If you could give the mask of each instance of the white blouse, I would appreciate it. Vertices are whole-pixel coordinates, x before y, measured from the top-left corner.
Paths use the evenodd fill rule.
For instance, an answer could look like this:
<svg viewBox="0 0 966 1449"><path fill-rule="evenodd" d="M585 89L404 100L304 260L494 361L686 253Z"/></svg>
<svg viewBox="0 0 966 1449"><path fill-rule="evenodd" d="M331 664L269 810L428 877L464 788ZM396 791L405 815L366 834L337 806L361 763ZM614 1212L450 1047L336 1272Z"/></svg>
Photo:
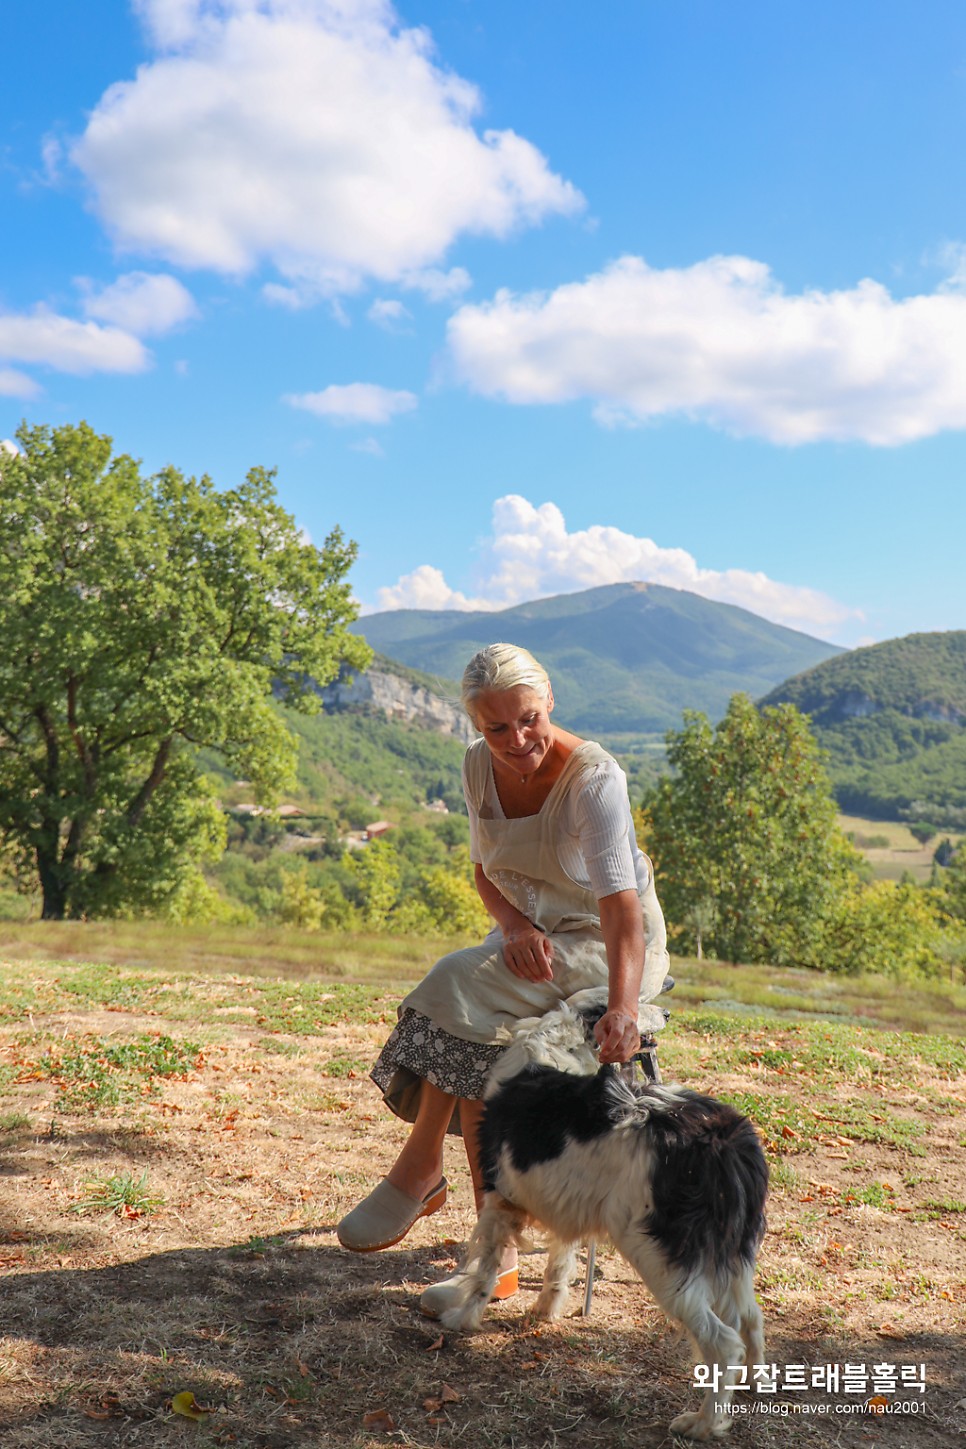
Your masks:
<svg viewBox="0 0 966 1449"><path fill-rule="evenodd" d="M584 772L567 794L559 815L563 833L559 845L559 861L567 875L581 888L591 890L598 899L623 890L632 889L643 895L651 879L648 864L636 841L629 802L626 777L615 760L607 760ZM477 827L477 812L468 790L464 763L463 785L470 825L470 856L473 863L481 863ZM494 819L505 819L491 768L488 772L485 799Z"/></svg>

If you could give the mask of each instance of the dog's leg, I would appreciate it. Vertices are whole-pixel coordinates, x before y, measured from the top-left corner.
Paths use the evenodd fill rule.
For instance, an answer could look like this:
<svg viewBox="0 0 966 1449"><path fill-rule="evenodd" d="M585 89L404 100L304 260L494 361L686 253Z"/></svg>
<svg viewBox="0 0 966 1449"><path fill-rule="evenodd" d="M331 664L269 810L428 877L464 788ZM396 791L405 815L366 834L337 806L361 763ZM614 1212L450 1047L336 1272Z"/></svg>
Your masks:
<svg viewBox="0 0 966 1449"><path fill-rule="evenodd" d="M527 1219L522 1212L494 1193L488 1193L486 1198L461 1271L467 1273L466 1282L456 1303L441 1314L440 1321L444 1327L452 1330L472 1332L480 1328L484 1311L493 1294L505 1249L517 1240Z"/></svg>
<svg viewBox="0 0 966 1449"><path fill-rule="evenodd" d="M707 1388L700 1409L686 1411L671 1421L670 1428L676 1433L703 1442L725 1435L730 1427L728 1408L736 1375L728 1372L729 1367L737 1367L745 1363L745 1345L738 1331L718 1316L712 1305L718 1296L707 1276L699 1271L682 1286L678 1274L670 1268L656 1244L645 1237L636 1241L623 1240L616 1245L639 1274L665 1311L684 1326L694 1341L699 1361L709 1369L711 1387Z"/></svg>
<svg viewBox="0 0 966 1449"><path fill-rule="evenodd" d="M577 1252L577 1244L552 1237L548 1249L548 1259L540 1292L531 1312L532 1317L543 1319L553 1319L561 1316L568 1300L570 1283L574 1275Z"/></svg>
<svg viewBox="0 0 966 1449"><path fill-rule="evenodd" d="M685 1411L670 1422L672 1431L702 1442L723 1436L732 1427L728 1409L732 1394L735 1376L728 1368L741 1366L745 1360L745 1347L740 1335L715 1314L706 1299L702 1305L690 1304L687 1311L677 1313L695 1341L700 1361L710 1369L712 1387L707 1387L700 1411ZM693 1296L686 1293L681 1298Z"/></svg>
<svg viewBox="0 0 966 1449"><path fill-rule="evenodd" d="M715 1312L726 1324L740 1334L745 1348L744 1361L748 1366L749 1377L753 1365L764 1363L764 1336L762 1315L754 1292L754 1265L745 1265L739 1268L713 1306Z"/></svg>
<svg viewBox="0 0 966 1449"><path fill-rule="evenodd" d="M754 1365L765 1364L765 1349L762 1313L755 1295L753 1278L754 1266L745 1266L736 1277L733 1289L733 1297L738 1313L738 1330L745 1344L745 1359L750 1377Z"/></svg>

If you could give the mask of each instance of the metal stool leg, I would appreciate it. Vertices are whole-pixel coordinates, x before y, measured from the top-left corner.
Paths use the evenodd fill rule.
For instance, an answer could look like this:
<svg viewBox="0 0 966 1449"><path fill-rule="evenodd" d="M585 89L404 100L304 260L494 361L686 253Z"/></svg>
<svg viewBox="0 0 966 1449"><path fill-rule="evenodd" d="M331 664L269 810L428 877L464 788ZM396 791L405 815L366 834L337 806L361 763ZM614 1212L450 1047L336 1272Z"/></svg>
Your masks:
<svg viewBox="0 0 966 1449"><path fill-rule="evenodd" d="M657 1055L657 1044L653 1036L641 1036L641 1050L619 1068L619 1074L629 1086L635 1085L635 1065L639 1068L641 1075L645 1081L654 1084L661 1084L661 1078ZM596 1258L596 1239L589 1239L587 1245L584 1299L582 1313L585 1317L590 1316L592 1307Z"/></svg>

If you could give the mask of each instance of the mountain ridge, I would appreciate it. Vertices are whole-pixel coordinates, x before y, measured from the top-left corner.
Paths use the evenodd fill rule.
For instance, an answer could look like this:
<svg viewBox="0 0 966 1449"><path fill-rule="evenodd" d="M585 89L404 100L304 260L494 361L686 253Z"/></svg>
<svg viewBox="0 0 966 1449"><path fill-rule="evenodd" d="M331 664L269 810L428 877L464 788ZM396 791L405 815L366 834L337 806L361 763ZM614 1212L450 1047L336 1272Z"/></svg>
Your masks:
<svg viewBox="0 0 966 1449"><path fill-rule="evenodd" d="M793 675L843 651L837 646L764 619L738 606L710 601L697 594L643 581L610 585L533 601L496 611L398 610L366 615L354 625L380 653L407 666L446 679L458 679L471 654L498 638L530 648L552 675L561 720L579 731L656 733L678 726L683 708L697 708L717 719L737 690L757 696Z"/></svg>

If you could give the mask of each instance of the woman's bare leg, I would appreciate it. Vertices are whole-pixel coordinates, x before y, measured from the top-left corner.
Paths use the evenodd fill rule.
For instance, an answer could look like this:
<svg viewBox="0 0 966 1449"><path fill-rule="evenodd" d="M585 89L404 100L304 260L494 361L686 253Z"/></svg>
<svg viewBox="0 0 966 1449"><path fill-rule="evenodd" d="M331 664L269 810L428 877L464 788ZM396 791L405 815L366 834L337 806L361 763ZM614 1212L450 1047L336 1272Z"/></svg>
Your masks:
<svg viewBox="0 0 966 1449"><path fill-rule="evenodd" d="M386 1176L394 1186L419 1201L436 1187L442 1176L443 1143L455 1104L454 1097L423 1079L416 1119L405 1145Z"/></svg>

